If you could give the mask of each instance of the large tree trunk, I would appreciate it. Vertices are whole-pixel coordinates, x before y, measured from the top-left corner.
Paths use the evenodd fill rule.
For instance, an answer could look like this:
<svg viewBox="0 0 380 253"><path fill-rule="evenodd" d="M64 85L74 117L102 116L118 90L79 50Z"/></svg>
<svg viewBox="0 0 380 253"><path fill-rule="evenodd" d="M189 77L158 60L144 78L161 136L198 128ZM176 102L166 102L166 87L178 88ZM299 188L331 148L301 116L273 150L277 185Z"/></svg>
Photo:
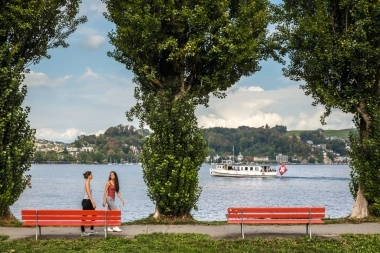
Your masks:
<svg viewBox="0 0 380 253"><path fill-rule="evenodd" d="M352 212L350 218L356 218L360 219L368 217L368 202L365 197L361 189L360 185L359 184L356 201Z"/></svg>
<svg viewBox="0 0 380 253"><path fill-rule="evenodd" d="M11 212L10 208L8 207L6 211L5 210L1 216L0 215L0 220L5 224L10 224L18 220L13 216L13 214Z"/></svg>
<svg viewBox="0 0 380 253"><path fill-rule="evenodd" d="M157 206L156 204L155 211L153 217L156 219L160 218L161 215Z"/></svg>

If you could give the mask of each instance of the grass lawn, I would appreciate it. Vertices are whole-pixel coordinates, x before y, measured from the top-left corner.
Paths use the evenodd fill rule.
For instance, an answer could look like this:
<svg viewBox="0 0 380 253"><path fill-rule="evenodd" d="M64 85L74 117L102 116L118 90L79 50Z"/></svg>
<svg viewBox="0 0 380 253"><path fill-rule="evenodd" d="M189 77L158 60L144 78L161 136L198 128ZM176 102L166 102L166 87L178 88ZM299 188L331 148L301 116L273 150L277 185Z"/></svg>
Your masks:
<svg viewBox="0 0 380 253"><path fill-rule="evenodd" d="M88 237L84 238L61 240L40 240L28 239L8 241L0 241L0 252L16 253L21 252L96 252L139 252L143 253L158 252L167 252L180 253L195 252L204 253L211 252L220 253L229 252L233 253L252 252L345 252L378 252L380 248L380 235L345 235L338 239L312 238L307 237L289 238L273 238L237 239L224 239L220 240L212 239L210 236L197 234L169 234L155 233L157 234L139 235L131 239L110 236L106 239L102 238Z"/></svg>
<svg viewBox="0 0 380 253"><path fill-rule="evenodd" d="M359 252L379 252L380 246L380 230L379 234L371 235L355 235L347 234L343 235L339 238L325 238L313 236L310 240L309 236L286 238L262 237L259 234L256 238L240 239L216 239L204 234L172 234L164 233L142 234L132 238L115 237L111 235L106 239L100 236L88 237L81 237L73 239L23 239L7 241L8 236L4 235L0 235L0 252L14 253L35 252L62 252L66 253L75 252L148 252L171 252L175 253L200 252L204 253L211 252L220 253L229 252L233 253L254 252ZM164 220L156 221L150 217L125 224L197 224L220 225L226 222L201 222L194 220L180 221L182 220L170 221ZM379 218L370 218L357 220L346 218L339 219L325 219L325 224L338 223L346 223L379 222ZM20 226L21 222L17 222L7 225L14 226Z"/></svg>

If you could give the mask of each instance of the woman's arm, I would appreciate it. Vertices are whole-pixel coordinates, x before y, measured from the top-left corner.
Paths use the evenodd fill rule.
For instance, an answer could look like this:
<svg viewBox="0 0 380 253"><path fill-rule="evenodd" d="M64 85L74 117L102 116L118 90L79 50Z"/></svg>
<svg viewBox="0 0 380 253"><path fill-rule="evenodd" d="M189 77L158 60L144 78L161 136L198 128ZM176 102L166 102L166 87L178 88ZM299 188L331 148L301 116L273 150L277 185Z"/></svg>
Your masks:
<svg viewBox="0 0 380 253"><path fill-rule="evenodd" d="M91 191L90 189L90 185L89 181L86 181L85 185L85 189L88 196L91 202L94 209L96 209L96 205L92 197Z"/></svg>
<svg viewBox="0 0 380 253"><path fill-rule="evenodd" d="M104 208L106 204L106 198L110 182L108 180L107 183L106 182L103 196L103 203L102 204Z"/></svg>
<svg viewBox="0 0 380 253"><path fill-rule="evenodd" d="M125 205L125 203L120 192L117 193L117 194L119 197L121 201L123 206Z"/></svg>

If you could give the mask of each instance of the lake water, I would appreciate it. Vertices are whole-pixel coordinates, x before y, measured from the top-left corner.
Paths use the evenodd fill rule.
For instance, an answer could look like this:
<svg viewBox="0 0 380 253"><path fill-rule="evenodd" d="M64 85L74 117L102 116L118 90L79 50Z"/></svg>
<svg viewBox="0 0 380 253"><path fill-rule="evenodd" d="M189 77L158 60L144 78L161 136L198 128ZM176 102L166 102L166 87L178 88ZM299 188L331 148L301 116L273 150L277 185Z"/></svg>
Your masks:
<svg viewBox="0 0 380 253"><path fill-rule="evenodd" d="M193 216L196 220L205 221L224 221L227 207L237 206L326 206L326 217L331 218L347 217L353 209L354 201L349 191L350 169L347 165L287 165L288 171L282 177L270 178L232 178L210 177L209 172L209 165L204 164L199 172L199 183L202 188L202 192L198 204L198 211L192 211ZM28 174L32 175L32 188L26 188L17 202L10 207L16 218L21 219L21 209L81 209L81 201L83 197L83 186L84 182L83 173L88 170L93 171L93 178L91 182L94 198L98 209L105 209L101 206L104 187L111 170L117 171L120 184L120 191L127 204L123 207L117 197L116 202L122 211L123 222L144 218L154 212L154 205L146 194L146 186L143 180L141 166L136 165L33 165Z"/></svg>

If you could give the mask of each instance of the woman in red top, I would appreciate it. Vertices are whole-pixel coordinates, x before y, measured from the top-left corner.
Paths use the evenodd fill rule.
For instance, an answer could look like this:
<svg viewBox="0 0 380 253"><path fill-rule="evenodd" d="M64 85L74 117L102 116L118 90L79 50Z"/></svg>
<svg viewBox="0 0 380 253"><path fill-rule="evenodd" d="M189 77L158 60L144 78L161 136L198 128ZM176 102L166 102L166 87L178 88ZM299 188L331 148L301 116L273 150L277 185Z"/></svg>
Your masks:
<svg viewBox="0 0 380 253"><path fill-rule="evenodd" d="M109 179L106 184L105 187L103 199L103 206L104 208L107 202L108 208L110 210L117 210L117 207L115 203L115 198L116 192L122 203L124 207L125 203L119 191L119 183L117 174L113 171L111 171L109 177ZM115 232L121 232L122 230L118 227L114 227L112 228L108 228L109 233L110 232L114 231Z"/></svg>

